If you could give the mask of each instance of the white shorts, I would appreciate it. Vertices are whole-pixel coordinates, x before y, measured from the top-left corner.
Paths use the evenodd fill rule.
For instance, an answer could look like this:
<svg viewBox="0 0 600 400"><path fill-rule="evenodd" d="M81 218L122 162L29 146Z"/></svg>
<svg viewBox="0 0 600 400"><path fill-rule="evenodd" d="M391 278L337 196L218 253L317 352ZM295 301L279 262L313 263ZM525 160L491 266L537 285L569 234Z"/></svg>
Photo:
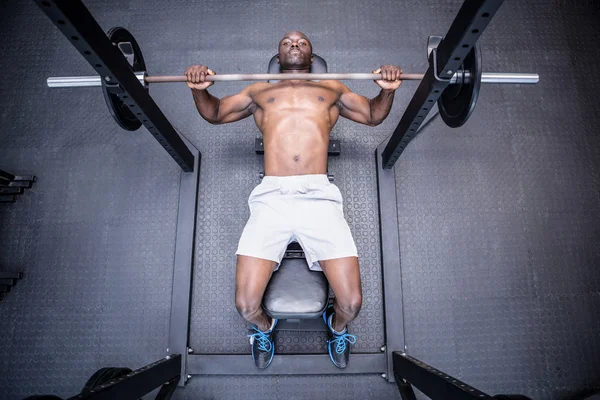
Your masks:
<svg viewBox="0 0 600 400"><path fill-rule="evenodd" d="M298 242L304 251L308 265L311 270L322 270L317 260L326 260L353 256L357 258L357 250L349 227L343 215L343 202L341 194L336 185L330 183L326 175L300 175L283 177L275 176L265 176L260 184L251 192L248 202L251 214L241 236L236 254L271 260L277 263L275 271L278 267L290 242Z"/></svg>

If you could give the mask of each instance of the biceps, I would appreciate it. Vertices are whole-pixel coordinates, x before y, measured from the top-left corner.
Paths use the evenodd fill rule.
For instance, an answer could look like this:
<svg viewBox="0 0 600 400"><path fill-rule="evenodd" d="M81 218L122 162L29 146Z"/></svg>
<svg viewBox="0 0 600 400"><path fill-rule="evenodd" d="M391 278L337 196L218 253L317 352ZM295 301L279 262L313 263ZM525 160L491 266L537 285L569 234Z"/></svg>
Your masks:
<svg viewBox="0 0 600 400"><path fill-rule="evenodd" d="M249 95L242 94L239 94L231 96L226 96L220 100L218 111L218 119L220 123L233 122L247 117L251 115L253 102Z"/></svg>
<svg viewBox="0 0 600 400"><path fill-rule="evenodd" d="M369 99L354 93L348 93L342 95L339 101L340 115L353 121L365 124L370 125L371 115L371 109Z"/></svg>

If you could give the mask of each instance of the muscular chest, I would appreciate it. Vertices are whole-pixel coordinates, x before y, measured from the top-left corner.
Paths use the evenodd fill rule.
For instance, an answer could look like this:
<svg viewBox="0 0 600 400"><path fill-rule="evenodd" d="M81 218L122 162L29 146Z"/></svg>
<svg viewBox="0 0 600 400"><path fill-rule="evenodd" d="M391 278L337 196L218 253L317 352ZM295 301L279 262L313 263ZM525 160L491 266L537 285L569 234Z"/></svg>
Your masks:
<svg viewBox="0 0 600 400"><path fill-rule="evenodd" d="M317 83L308 82L295 85L285 84L275 84L255 96L254 103L265 112L290 111L308 112L312 111L317 112L327 111L336 105L339 96L332 90Z"/></svg>

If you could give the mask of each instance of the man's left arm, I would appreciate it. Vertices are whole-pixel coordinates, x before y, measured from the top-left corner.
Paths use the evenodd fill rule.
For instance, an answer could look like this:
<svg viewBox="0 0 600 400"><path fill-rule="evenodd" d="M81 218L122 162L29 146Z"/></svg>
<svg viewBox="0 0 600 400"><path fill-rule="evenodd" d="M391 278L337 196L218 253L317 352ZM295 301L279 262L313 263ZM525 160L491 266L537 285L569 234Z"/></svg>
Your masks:
<svg viewBox="0 0 600 400"><path fill-rule="evenodd" d="M399 68L394 66L385 65L372 73L381 73L383 79L375 81L382 89L376 98L370 99L352 92L349 88L340 83L341 95L338 104L340 111L340 115L356 122L371 126L375 126L384 121L391 109L393 102L395 91L401 84L400 76L402 72Z"/></svg>

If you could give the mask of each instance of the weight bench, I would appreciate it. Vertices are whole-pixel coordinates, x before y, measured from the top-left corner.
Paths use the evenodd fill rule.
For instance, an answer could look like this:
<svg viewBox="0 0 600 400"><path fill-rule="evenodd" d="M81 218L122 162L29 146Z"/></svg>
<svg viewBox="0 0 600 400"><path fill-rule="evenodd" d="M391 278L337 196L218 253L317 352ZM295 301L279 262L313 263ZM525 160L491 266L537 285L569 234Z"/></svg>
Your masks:
<svg viewBox="0 0 600 400"><path fill-rule="evenodd" d="M311 271L308 267L302 247L296 242L292 242L288 246L278 269L273 275L265 291L262 302L262 306L266 314L278 320L277 330L327 331L327 328L321 317L329 303L329 288L327 280L324 274L318 271ZM309 72L322 73L327 73L327 65L324 59L314 53L313 63ZM340 143L336 140L330 140L328 151L329 155L340 155ZM268 73L281 73L276 55L269 62ZM264 154L263 142L262 138L257 138L255 142L255 150L257 154ZM258 176L262 179L265 174L261 172ZM329 179L333 182L333 176L328 174Z"/></svg>

